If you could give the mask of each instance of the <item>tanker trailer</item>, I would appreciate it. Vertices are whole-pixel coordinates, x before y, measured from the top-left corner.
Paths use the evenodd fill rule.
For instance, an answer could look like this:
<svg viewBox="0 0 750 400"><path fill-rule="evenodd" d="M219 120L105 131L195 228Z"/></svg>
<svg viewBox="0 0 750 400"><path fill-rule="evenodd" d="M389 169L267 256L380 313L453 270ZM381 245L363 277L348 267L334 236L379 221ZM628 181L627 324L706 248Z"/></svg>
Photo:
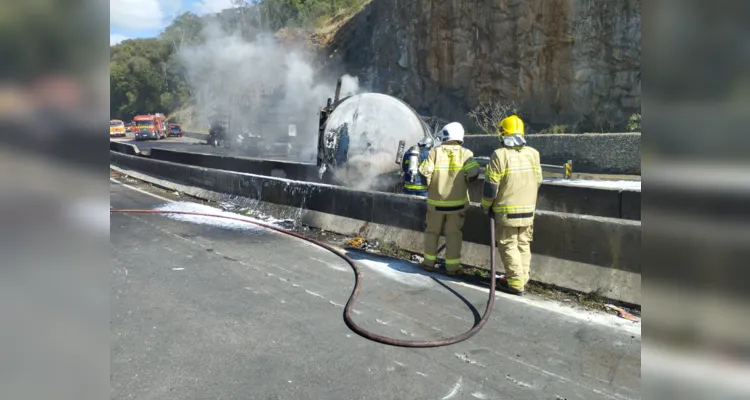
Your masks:
<svg viewBox="0 0 750 400"><path fill-rule="evenodd" d="M363 190L393 191L400 179L403 143L414 144L426 136L431 134L430 129L409 105L397 98L379 93L364 93L329 102L321 111L318 151L318 164L321 176L328 173L334 183Z"/></svg>

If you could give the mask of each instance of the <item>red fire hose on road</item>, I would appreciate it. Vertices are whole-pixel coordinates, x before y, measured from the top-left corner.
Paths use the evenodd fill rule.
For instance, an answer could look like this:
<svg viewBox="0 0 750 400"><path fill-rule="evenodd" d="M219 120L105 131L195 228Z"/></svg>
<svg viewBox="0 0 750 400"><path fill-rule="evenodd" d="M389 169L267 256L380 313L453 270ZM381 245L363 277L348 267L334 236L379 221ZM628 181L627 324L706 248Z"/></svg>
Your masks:
<svg viewBox="0 0 750 400"><path fill-rule="evenodd" d="M479 322L474 325L468 332L452 337L443 339L419 341L413 341L390 338L367 331L356 324L352 319L351 311L359 293L362 279L361 273L353 260L345 254L332 246L314 239L269 224L236 217L197 212L129 209L110 209L110 213L166 214L199 216L219 218L244 222L263 227L304 240L323 248L338 256L348 263L355 274L355 285L344 309L344 320L348 327L356 333L363 337L379 343L400 347L423 348L446 346L464 341L475 335L487 322L493 306L495 297L495 231L494 216L490 212L491 251L490 260L491 268L490 293L485 312Z"/></svg>

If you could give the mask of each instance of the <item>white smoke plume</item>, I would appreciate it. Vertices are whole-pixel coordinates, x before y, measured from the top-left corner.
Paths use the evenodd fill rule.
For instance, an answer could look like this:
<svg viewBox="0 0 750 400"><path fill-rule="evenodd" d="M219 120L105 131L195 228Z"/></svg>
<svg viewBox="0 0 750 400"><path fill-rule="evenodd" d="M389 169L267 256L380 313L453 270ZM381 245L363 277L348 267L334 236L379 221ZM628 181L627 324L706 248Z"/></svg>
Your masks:
<svg viewBox="0 0 750 400"><path fill-rule="evenodd" d="M334 98L337 77L320 78L308 52L279 43L273 35L259 35L253 41L225 31L217 25L209 25L203 30L204 41L200 44L180 48L179 56L193 93L198 119L207 125L215 107L230 111L229 126L229 140L241 134L247 146L257 149L258 143L289 138L289 125L296 125L295 148L292 155L297 161L314 162L317 155L319 112L329 98ZM361 87L357 77L343 75L339 99L354 96L343 102L331 115L325 130L337 132L346 124L351 138L346 168L332 171L339 181L348 186L364 189L373 187L383 174L399 173L400 167L396 160L399 140L404 140L410 147L422 138L425 132L419 116L409 107L398 99L382 94L369 93ZM267 152L260 151L259 158L277 158L273 148ZM232 155L257 155L249 149L237 149Z"/></svg>
<svg viewBox="0 0 750 400"><path fill-rule="evenodd" d="M315 67L302 50L283 46L272 35L264 34L258 36L253 40L248 40L236 34L228 33L218 26L209 24L203 31L204 40L202 44L183 46L179 52L179 59L184 68L195 99L195 109L198 120L207 125L213 106L230 111L230 138L238 134L271 138L289 135L289 125L296 125L297 142L296 147L304 151L298 157L303 161L312 161L316 153L318 126L318 112L335 93L336 80L324 81L317 80ZM356 77L344 76L342 80L342 93L356 94L361 91Z"/></svg>

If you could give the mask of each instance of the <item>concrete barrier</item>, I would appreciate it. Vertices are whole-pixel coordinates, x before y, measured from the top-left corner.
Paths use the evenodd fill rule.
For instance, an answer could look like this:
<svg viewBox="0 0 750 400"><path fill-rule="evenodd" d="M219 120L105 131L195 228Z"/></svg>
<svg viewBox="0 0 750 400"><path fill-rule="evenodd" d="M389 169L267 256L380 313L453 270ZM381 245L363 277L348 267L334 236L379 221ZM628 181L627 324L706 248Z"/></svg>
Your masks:
<svg viewBox="0 0 750 400"><path fill-rule="evenodd" d="M184 131L186 132L183 132L183 136L196 139L204 140L208 140L210 135L206 133L188 132Z"/></svg>
<svg viewBox="0 0 750 400"><path fill-rule="evenodd" d="M115 141L110 141L110 150L130 155L140 155L141 153L138 147L132 144Z"/></svg>
<svg viewBox="0 0 750 400"><path fill-rule="evenodd" d="M622 207L626 191L615 189L595 188L544 182L539 188L537 204L537 209L542 210L615 218L634 220L640 220L640 192L628 191L627 195L629 201L627 210ZM484 183L481 179L469 185L470 199L474 202L480 202Z"/></svg>
<svg viewBox="0 0 750 400"><path fill-rule="evenodd" d="M620 212L621 218L635 220L641 220L641 191L622 191L621 196L621 210Z"/></svg>
<svg viewBox="0 0 750 400"><path fill-rule="evenodd" d="M160 160L209 168L233 171L305 181L318 181L318 167L314 164L286 161L277 161L245 157L225 156L216 154L178 151L159 148L151 148L150 158Z"/></svg>
<svg viewBox="0 0 750 400"><path fill-rule="evenodd" d="M543 183L539 192L538 209L543 210L616 218L640 220L640 193L629 194L628 207L623 214L623 192L615 189L586 188L552 183ZM150 158L208 168L218 169L313 182L324 183L318 176L318 167L312 164L241 157L233 157L207 153L186 152L157 148L151 148ZM479 180L469 186L470 199L474 202L480 202L483 182ZM385 184L381 186L391 188L394 184Z"/></svg>
<svg viewBox="0 0 750 400"><path fill-rule="evenodd" d="M426 204L424 200L416 197L371 191L361 191L329 185L205 168L127 155L110 151L110 163L128 174L168 188L211 200L231 200L280 217L293 217L308 225L346 235L361 233L367 238L396 243L402 248L414 252L421 252ZM640 275L641 269L640 248L641 222L545 211L538 211L533 244L532 280L584 292L595 292L606 297L640 305ZM489 268L489 235L487 217L474 203L468 211L464 228L464 248L462 260L465 264L481 268Z"/></svg>
<svg viewBox="0 0 750 400"><path fill-rule="evenodd" d="M528 144L540 152L542 163L560 165L564 164L568 160L573 160L573 173L641 175L640 143L641 139L640 133L594 134L586 134L531 134L526 136ZM489 156L501 145L497 135L467 135L463 144L478 156Z"/></svg>

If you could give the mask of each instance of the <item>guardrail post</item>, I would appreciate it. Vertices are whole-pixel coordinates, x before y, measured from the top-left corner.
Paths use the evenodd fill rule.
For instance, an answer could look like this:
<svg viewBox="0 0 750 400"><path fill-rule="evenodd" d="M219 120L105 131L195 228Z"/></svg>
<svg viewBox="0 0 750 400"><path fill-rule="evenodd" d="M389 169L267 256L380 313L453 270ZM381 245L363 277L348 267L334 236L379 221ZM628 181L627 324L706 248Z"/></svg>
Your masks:
<svg viewBox="0 0 750 400"><path fill-rule="evenodd" d="M570 179L572 176L572 172L573 164L572 160L568 160L566 164L565 165L565 174L564 174L566 179Z"/></svg>

